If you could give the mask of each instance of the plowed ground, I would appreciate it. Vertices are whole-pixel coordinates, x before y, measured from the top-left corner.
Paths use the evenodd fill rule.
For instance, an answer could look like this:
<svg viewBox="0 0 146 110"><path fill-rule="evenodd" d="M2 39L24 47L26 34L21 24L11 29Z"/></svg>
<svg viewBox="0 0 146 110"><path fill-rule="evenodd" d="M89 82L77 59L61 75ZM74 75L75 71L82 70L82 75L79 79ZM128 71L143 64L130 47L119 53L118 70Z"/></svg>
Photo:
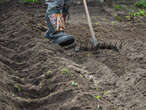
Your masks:
<svg viewBox="0 0 146 110"><path fill-rule="evenodd" d="M90 9L96 34L98 41L113 42L123 42L122 47L118 52L111 50L106 50L99 49L95 51L83 51L75 52L73 49L65 50L58 46L50 44L50 41L43 37L46 25L44 16L46 7L41 5L22 5L14 3L7 5L1 6L0 11L0 110L145 110L146 106L146 32L146 21L141 20L134 23L128 22L121 22L113 21L114 19L108 16L96 7ZM81 7L73 7L71 11L71 18L67 27L67 32L73 34L78 42L89 39L90 37L88 26L85 20L83 8Z"/></svg>

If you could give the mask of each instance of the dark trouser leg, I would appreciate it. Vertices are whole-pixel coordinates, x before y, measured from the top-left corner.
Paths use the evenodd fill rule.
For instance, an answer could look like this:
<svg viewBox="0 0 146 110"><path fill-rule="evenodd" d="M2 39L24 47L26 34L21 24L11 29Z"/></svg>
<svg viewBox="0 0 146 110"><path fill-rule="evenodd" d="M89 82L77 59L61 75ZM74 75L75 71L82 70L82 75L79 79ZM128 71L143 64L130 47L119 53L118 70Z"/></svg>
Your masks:
<svg viewBox="0 0 146 110"><path fill-rule="evenodd" d="M45 36L46 37L52 40L53 42L53 43L61 45L68 45L74 42L74 38L70 35L66 35L64 32L64 27L65 29L64 22L64 12L63 12L65 8L64 7L66 2L63 0L49 0L51 1L47 2L48 6L48 8L46 12L46 19L48 26L48 31ZM66 0L67 2L69 1L67 0Z"/></svg>

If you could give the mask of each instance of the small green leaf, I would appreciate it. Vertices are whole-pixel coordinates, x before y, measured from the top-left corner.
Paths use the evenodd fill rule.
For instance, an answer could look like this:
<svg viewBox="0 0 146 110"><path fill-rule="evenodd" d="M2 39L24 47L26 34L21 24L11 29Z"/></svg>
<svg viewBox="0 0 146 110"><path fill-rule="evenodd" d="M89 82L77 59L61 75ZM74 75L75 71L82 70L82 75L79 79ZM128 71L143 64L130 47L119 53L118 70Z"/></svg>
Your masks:
<svg viewBox="0 0 146 110"><path fill-rule="evenodd" d="M116 10L121 10L121 6L116 4L112 7Z"/></svg>
<svg viewBox="0 0 146 110"><path fill-rule="evenodd" d="M92 54L88 52L88 57L92 56L90 55Z"/></svg>
<svg viewBox="0 0 146 110"><path fill-rule="evenodd" d="M78 86L78 83L74 81L72 81L72 86Z"/></svg>
<svg viewBox="0 0 146 110"><path fill-rule="evenodd" d="M68 68L65 68L61 69L61 74L70 74L71 73Z"/></svg>
<svg viewBox="0 0 146 110"><path fill-rule="evenodd" d="M46 76L48 77L49 76L53 74L54 73L50 70L48 70L45 75Z"/></svg>
<svg viewBox="0 0 146 110"><path fill-rule="evenodd" d="M120 106L117 106L117 110L120 110Z"/></svg>
<svg viewBox="0 0 146 110"><path fill-rule="evenodd" d="M80 77L83 77L82 73L81 75L80 73Z"/></svg>
<svg viewBox="0 0 146 110"><path fill-rule="evenodd" d="M101 97L102 96L96 96L96 98L98 101Z"/></svg>
<svg viewBox="0 0 146 110"><path fill-rule="evenodd" d="M18 92L21 92L21 87L20 87L17 85L15 85L15 89L16 88Z"/></svg>

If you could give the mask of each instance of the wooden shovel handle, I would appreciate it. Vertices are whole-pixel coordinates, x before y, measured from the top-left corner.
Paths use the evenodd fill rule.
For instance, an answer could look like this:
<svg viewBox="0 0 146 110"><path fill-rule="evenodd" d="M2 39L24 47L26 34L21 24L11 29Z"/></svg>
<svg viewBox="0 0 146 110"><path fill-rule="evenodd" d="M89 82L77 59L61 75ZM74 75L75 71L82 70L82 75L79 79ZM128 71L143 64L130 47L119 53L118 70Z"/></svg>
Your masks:
<svg viewBox="0 0 146 110"><path fill-rule="evenodd" d="M95 35L95 32L94 32L92 24L90 15L89 14L88 8L86 0L83 0L84 5L87 18L90 31L93 41L94 46L96 46L97 42Z"/></svg>

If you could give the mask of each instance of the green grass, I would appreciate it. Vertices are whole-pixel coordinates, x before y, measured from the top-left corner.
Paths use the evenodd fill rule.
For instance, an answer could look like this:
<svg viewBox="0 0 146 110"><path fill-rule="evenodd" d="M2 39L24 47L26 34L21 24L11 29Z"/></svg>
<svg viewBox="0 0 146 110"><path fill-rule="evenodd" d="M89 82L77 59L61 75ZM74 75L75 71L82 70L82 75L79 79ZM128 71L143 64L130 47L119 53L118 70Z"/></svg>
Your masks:
<svg viewBox="0 0 146 110"><path fill-rule="evenodd" d="M117 10L121 10L121 6L116 4L112 6L114 7L113 8Z"/></svg>
<svg viewBox="0 0 146 110"><path fill-rule="evenodd" d="M141 0L135 3L136 8L137 7L144 8L146 8L146 0Z"/></svg>
<svg viewBox="0 0 146 110"><path fill-rule="evenodd" d="M126 5L122 5L114 4L113 7L113 9L118 11L123 10L128 10L128 7Z"/></svg>

